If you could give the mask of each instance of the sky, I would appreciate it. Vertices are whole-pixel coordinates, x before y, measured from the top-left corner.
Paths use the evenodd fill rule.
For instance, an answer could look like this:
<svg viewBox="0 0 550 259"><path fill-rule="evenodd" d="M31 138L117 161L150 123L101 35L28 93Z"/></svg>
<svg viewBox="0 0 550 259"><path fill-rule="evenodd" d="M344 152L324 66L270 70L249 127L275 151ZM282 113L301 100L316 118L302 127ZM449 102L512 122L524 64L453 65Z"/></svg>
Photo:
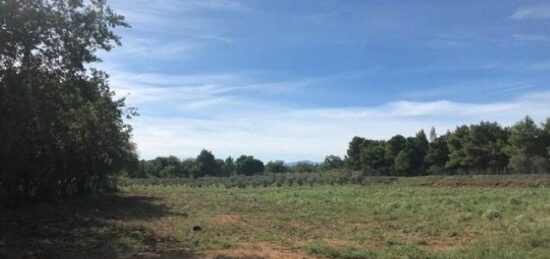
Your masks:
<svg viewBox="0 0 550 259"><path fill-rule="evenodd" d="M95 65L111 74L110 83L118 98L125 97L128 105L137 108L140 115L128 121L134 128L133 138L141 158L150 159L159 156L195 157L202 149L210 150L219 158L249 154L266 161L273 160L297 161L302 160L322 161L327 154L344 156L349 142L355 136L384 140L396 134L412 135L421 129L429 130L433 126L441 134L462 124L495 121L508 126L528 115L540 122L550 115L550 2L536 1L487 0L443 1L439 0L369 1L256 0L252 1L222 0L110 0L109 4L118 13L124 15L131 28L118 28L115 32L122 37L122 46L101 54L103 62Z"/></svg>

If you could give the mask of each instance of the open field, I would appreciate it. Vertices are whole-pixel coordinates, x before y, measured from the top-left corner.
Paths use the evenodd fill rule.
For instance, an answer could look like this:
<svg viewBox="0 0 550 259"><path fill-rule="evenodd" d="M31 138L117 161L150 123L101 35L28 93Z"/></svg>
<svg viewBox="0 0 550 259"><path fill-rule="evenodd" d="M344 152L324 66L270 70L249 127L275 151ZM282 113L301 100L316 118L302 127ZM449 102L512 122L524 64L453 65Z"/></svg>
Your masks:
<svg viewBox="0 0 550 259"><path fill-rule="evenodd" d="M502 188L465 186L459 188L436 183L448 181L465 181L473 178L420 178L400 178L398 183L366 186L354 185L335 186L327 185L255 188L235 188L215 187L191 188L183 186L137 185L123 187L120 194L78 199L61 204L38 204L27 207L0 211L0 257L31 257L44 258L67 257L91 258L102 257L149 258L213 257L228 258L331 258L547 258L550 253L550 190L542 185L535 187L520 187L512 180ZM548 181L548 176L525 176L524 180L534 177L543 182Z"/></svg>

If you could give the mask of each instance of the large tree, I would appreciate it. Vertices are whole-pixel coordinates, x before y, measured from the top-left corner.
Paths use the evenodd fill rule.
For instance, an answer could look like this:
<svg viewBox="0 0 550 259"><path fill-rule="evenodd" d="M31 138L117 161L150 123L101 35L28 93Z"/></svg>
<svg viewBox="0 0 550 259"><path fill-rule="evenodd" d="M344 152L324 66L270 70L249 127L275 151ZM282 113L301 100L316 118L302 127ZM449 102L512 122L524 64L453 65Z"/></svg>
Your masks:
<svg viewBox="0 0 550 259"><path fill-rule="evenodd" d="M528 116L521 121L512 126L510 130L510 135L508 139L509 144L505 149L506 153L510 156L510 160L509 165L510 169L517 173L545 173L550 167L548 163L548 146L545 145L546 137L545 130L537 126L537 124ZM546 124L544 128L549 128Z"/></svg>
<svg viewBox="0 0 550 259"><path fill-rule="evenodd" d="M425 168L432 173L441 173L444 169L445 164L448 160L449 156L449 150L447 144L447 135L443 135L438 138L435 134L435 130L434 133L432 138L431 136L431 141L429 145L428 151L424 159Z"/></svg>
<svg viewBox="0 0 550 259"><path fill-rule="evenodd" d="M206 150L202 150L195 160L196 166L193 175L196 179L197 177L210 176L222 176L223 172L222 167L223 165L218 162L215 157L210 151Z"/></svg>
<svg viewBox="0 0 550 259"><path fill-rule="evenodd" d="M407 142L406 138L401 135L396 135L386 142L385 149L385 156L386 162L393 170L394 166L394 162L399 153L406 147Z"/></svg>
<svg viewBox="0 0 550 259"><path fill-rule="evenodd" d="M118 26L126 26L123 17L113 12L103 1L63 0L0 0L0 144L0 162L2 166L0 173L0 199L10 202L26 201L63 195L82 194L105 187L108 182L108 176L124 167L128 161L135 158L134 147L130 140L130 127L123 122L123 115L130 116L134 113L124 109L124 100L114 100L105 73L90 68L89 63L99 61L95 54L97 50L109 51L113 46L120 44L119 37L111 30Z"/></svg>
<svg viewBox="0 0 550 259"><path fill-rule="evenodd" d="M235 161L236 167L236 171L238 175L246 175L248 176L256 174L263 173L265 169L263 162L259 160L254 158L253 156L242 155Z"/></svg>
<svg viewBox="0 0 550 259"><path fill-rule="evenodd" d="M385 158L385 142L376 140L364 140L361 146L361 150L360 154L362 169L369 174L375 175L376 174L380 174L384 172L387 168Z"/></svg>
<svg viewBox="0 0 550 259"><path fill-rule="evenodd" d="M345 159L347 165L350 169L355 170L360 170L362 166L361 161L361 150L363 143L366 139L359 137L354 137L350 143L347 151L347 155Z"/></svg>

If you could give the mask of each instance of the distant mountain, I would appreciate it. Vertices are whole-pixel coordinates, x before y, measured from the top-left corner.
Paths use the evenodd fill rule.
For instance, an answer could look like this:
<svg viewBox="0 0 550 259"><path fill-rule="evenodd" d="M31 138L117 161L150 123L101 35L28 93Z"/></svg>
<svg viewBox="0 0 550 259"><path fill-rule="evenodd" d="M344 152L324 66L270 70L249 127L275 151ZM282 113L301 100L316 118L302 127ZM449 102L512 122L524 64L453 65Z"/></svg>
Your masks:
<svg viewBox="0 0 550 259"><path fill-rule="evenodd" d="M285 165L288 166L294 166L300 163L304 163L312 165L317 165L321 164L320 162L316 162L308 160L300 160L302 161L286 162L285 161Z"/></svg>

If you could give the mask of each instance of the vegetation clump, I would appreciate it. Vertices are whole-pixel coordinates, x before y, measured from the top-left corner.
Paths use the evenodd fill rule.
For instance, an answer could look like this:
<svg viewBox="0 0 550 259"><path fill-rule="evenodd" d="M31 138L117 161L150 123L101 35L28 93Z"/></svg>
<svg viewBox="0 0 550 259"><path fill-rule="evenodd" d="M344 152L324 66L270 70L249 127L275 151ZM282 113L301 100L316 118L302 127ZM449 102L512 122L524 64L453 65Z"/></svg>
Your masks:
<svg viewBox="0 0 550 259"><path fill-rule="evenodd" d="M503 213L498 210L492 209L488 209L483 215L484 218L488 220L495 220L502 219L503 215L501 214Z"/></svg>

